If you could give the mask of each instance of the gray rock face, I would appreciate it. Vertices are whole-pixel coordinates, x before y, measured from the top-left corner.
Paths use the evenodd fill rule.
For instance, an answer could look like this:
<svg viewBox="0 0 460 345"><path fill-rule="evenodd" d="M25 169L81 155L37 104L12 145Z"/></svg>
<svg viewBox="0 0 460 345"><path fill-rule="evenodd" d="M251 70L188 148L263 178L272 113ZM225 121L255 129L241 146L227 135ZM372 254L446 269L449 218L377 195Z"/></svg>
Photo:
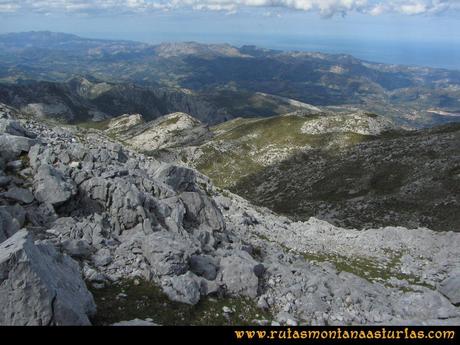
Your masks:
<svg viewBox="0 0 460 345"><path fill-rule="evenodd" d="M88 291L80 274L78 264L67 256L57 253L52 246L40 244L36 246L27 231L23 230L18 232L0 245L0 304L2 308L0 315L0 324L5 325L90 325L88 316L94 313L96 308L92 296Z"/></svg>
<svg viewBox="0 0 460 345"><path fill-rule="evenodd" d="M420 293L415 293L405 294L401 299L397 309L400 314L422 319L428 319L433 316L439 319L446 319L460 316L459 310L452 305L446 298L436 291L430 291L432 292Z"/></svg>
<svg viewBox="0 0 460 345"><path fill-rule="evenodd" d="M30 204L34 199L34 197L32 193L28 190L23 188L22 188L15 187L11 188L6 192L2 194L3 197L25 204Z"/></svg>
<svg viewBox="0 0 460 345"><path fill-rule="evenodd" d="M23 136L33 138L37 137L36 136L35 134L23 128L23 127L18 121L10 119L0 119L0 134L8 134L16 136Z"/></svg>
<svg viewBox="0 0 460 345"><path fill-rule="evenodd" d="M217 275L218 265L216 262L217 260L211 257L204 255L193 255L190 259L190 270L197 275L205 278L211 281L215 279Z"/></svg>
<svg viewBox="0 0 460 345"><path fill-rule="evenodd" d="M0 171L0 187L4 187L8 185L11 181L13 179L9 176L6 176L2 174L4 173Z"/></svg>
<svg viewBox="0 0 460 345"><path fill-rule="evenodd" d="M154 177L172 187L175 191L179 192L188 191L194 191L196 182L196 175L194 171L190 169L183 167L166 164L156 171Z"/></svg>
<svg viewBox="0 0 460 345"><path fill-rule="evenodd" d="M34 178L34 183L35 197L41 202L50 204L54 206L58 206L69 200L76 192L75 184L66 180L61 172L48 165L44 164L39 167L39 168Z"/></svg>
<svg viewBox="0 0 460 345"><path fill-rule="evenodd" d="M152 267L152 271L158 276L171 275L180 275L186 273L189 268L189 262L192 251L190 247L185 243L175 238L171 233L165 232L159 232L148 236L146 236L142 244L142 248L143 254Z"/></svg>
<svg viewBox="0 0 460 345"><path fill-rule="evenodd" d="M254 272L254 267L258 264L255 260L251 258L247 252L241 251L235 253L235 255L228 256L221 259L219 275L217 279L223 284L224 284L228 293L234 296L245 296L255 298L258 293L258 285L259 281Z"/></svg>
<svg viewBox="0 0 460 345"><path fill-rule="evenodd" d="M204 230L213 231L223 231L225 228L225 223L222 214L213 201L205 195L195 192L185 192L181 194L181 198L184 203L186 210L185 221L189 223L191 226L200 227Z"/></svg>
<svg viewBox="0 0 460 345"><path fill-rule="evenodd" d="M92 253L94 251L93 248L87 241L83 240L65 240L62 244L63 247L65 252L75 258L88 258Z"/></svg>
<svg viewBox="0 0 460 345"><path fill-rule="evenodd" d="M236 228L236 233L263 253L264 272L259 282L264 299L260 305L285 314L289 314L291 319L318 325L364 324L458 324L460 309L439 292L420 286L421 281L434 287L437 281L442 281L449 276L455 276L459 261L458 234L451 232L440 233L424 229L387 228L363 230L347 230L313 218L306 222L292 222L265 209L256 209L240 197L233 195L231 202L225 197L223 211L226 222ZM259 220L259 224L246 225L241 221L246 213L251 213ZM364 258L369 268L362 272L355 266L357 257ZM374 278L369 274L375 274L375 270L383 272ZM383 275L395 275L395 277L383 279ZM279 323L286 323L288 318L282 318ZM221 265L226 264L223 258ZM258 251L252 251L255 256ZM414 291L404 291L408 288Z"/></svg>
<svg viewBox="0 0 460 345"><path fill-rule="evenodd" d="M199 302L200 298L200 286L192 273L188 272L188 273L178 276L172 277L168 277L162 280L162 286L163 290L166 294L171 300L188 304L194 305Z"/></svg>
<svg viewBox="0 0 460 345"><path fill-rule="evenodd" d="M23 226L25 219L25 211L21 206L17 205L18 206L0 206L0 243L1 243L14 234Z"/></svg>
<svg viewBox="0 0 460 345"><path fill-rule="evenodd" d="M100 249L92 258L93 262L96 267L105 266L106 266L111 263L113 259L112 258L110 251L106 248L102 248L104 249Z"/></svg>
<svg viewBox="0 0 460 345"><path fill-rule="evenodd" d="M36 141L32 139L24 137L7 134L2 134L0 137L0 157L7 160L13 160L17 158L22 153L27 153L32 146L35 145Z"/></svg>
<svg viewBox="0 0 460 345"><path fill-rule="evenodd" d="M459 306L460 304L460 272L456 272L447 278L443 281L441 283L438 289L441 293L449 299L452 304Z"/></svg>

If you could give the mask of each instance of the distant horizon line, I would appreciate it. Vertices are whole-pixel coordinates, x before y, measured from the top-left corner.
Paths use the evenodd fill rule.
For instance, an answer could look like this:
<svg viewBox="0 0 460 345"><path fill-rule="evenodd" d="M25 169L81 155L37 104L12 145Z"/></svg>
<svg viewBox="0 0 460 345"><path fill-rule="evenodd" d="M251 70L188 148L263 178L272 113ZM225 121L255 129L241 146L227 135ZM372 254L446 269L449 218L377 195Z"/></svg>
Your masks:
<svg viewBox="0 0 460 345"><path fill-rule="evenodd" d="M349 56L364 62L375 64L391 65L405 67L425 68L455 71L460 71L460 64L456 64L448 67L437 65L403 62L393 62L381 60L378 58L367 58L360 56L353 52L339 51L327 51L327 46L323 45L326 50L299 47L299 43L294 47L287 44L283 47L273 43L264 44L260 42L253 42L236 43L230 42L225 39L218 41L201 41L197 39L161 40L156 41L128 38L117 38L103 37L104 33L94 33L95 37L90 33L81 33L60 31L44 30L30 30L28 31L22 31L0 32L0 36L40 33L54 34L72 36L86 40L92 40L110 42L119 42L143 44L151 46L160 46L164 44L196 44L204 46L216 45L219 46L230 46L234 48L239 49L246 47L252 47L283 53L306 53L321 54L335 56ZM401 44L406 43L415 44L422 43L441 44L446 42L423 42L415 40L398 41L398 40L369 40L361 38L357 39L347 38L342 38L324 35L316 38L321 39L351 42L369 42L369 41L382 43ZM310 39L314 39L316 36L309 36L298 34L283 34L275 35L275 37L288 37ZM252 34L251 32L250 36L255 36L259 38L273 36L269 35ZM169 33L170 36L179 33ZM219 36L224 36L228 34L222 34ZM240 37L236 34L235 37Z"/></svg>

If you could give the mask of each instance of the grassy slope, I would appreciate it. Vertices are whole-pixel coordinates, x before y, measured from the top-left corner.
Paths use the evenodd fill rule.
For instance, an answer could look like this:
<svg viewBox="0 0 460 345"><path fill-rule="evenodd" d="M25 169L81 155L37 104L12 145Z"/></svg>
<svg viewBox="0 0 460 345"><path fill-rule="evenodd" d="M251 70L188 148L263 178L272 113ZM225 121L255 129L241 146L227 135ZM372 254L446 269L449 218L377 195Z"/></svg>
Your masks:
<svg viewBox="0 0 460 345"><path fill-rule="evenodd" d="M253 320L258 319L270 320L272 316L255 305L254 301L246 298L216 298L208 297L201 300L197 305L193 306L169 300L159 287L150 282L140 280L136 281L121 281L103 289L91 289L99 310L92 320L95 325L107 325L117 322L131 320L136 318L145 319L150 318L156 323L162 325L245 325L254 324ZM224 305L234 311L228 314L223 313Z"/></svg>
<svg viewBox="0 0 460 345"><path fill-rule="evenodd" d="M425 226L435 230L460 231L460 215L456 211L460 204L460 174L460 126L455 124L436 129L410 133L406 132L390 132L375 136L367 136L349 132L312 135L301 133L300 129L305 122L314 120L314 116L301 117L292 115L262 119L236 119L213 128L216 135L212 141L201 147L203 155L194 161L195 167L211 178L217 186L228 189L259 205L265 206L276 212L298 220L305 220L313 216L343 227L362 228L400 225L407 227Z"/></svg>
<svg viewBox="0 0 460 345"><path fill-rule="evenodd" d="M303 124L316 118L316 116L306 116L288 115L259 119L237 119L224 123L213 128L216 135L213 141L201 147L204 153L195 164L198 169L212 179L217 186L224 188L230 188L235 185L244 177L257 173L270 163L272 159L279 161L290 156L303 149L324 148L333 151L352 145L367 139L365 136L354 133L336 133L317 135L305 134L300 131Z"/></svg>

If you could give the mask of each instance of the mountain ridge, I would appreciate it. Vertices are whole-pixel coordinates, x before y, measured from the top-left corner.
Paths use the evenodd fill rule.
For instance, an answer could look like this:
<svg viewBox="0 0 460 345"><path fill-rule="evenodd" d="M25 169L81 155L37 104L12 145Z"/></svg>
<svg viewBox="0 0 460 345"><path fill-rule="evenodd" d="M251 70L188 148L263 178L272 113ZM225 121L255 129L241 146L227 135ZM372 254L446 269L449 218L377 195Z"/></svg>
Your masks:
<svg viewBox="0 0 460 345"><path fill-rule="evenodd" d="M261 93L270 94L317 106L344 106L355 107L389 117L403 126L419 128L459 120L459 117L442 115L446 113L454 113L460 109L460 71L453 71L420 67L409 67L368 62L343 54L334 55L320 53L277 51L244 46L239 48L228 45L210 45L195 43L180 43L156 45L122 41L103 41L82 39L76 43L67 45L65 50L39 49L35 52L19 41L16 47L6 46L5 37L0 35L0 45L4 45L1 53L0 81L4 83L19 83L23 80L43 80L62 82L79 75L91 75L104 82L119 83L133 83L140 86L189 89L203 97L209 96L218 100L220 96L231 97L232 92L254 94ZM223 106L231 119L240 116L231 106ZM260 112L251 114L257 116Z"/></svg>

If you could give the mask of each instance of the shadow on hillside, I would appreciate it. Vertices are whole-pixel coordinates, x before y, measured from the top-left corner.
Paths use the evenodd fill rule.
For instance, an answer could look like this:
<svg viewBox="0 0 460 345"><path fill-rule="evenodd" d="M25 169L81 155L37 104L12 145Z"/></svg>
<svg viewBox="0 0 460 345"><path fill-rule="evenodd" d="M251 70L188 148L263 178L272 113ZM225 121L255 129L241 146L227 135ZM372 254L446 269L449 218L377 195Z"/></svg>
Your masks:
<svg viewBox="0 0 460 345"><path fill-rule="evenodd" d="M265 168L261 171L241 179L229 190L246 198L257 205L264 206L295 220L307 220L311 215L339 226L361 229L388 226L402 226L413 228L421 226L440 231L460 231L460 147L460 125L455 124L434 129L415 132L404 136L390 133L339 152L330 153L320 150L298 153L285 160Z"/></svg>

